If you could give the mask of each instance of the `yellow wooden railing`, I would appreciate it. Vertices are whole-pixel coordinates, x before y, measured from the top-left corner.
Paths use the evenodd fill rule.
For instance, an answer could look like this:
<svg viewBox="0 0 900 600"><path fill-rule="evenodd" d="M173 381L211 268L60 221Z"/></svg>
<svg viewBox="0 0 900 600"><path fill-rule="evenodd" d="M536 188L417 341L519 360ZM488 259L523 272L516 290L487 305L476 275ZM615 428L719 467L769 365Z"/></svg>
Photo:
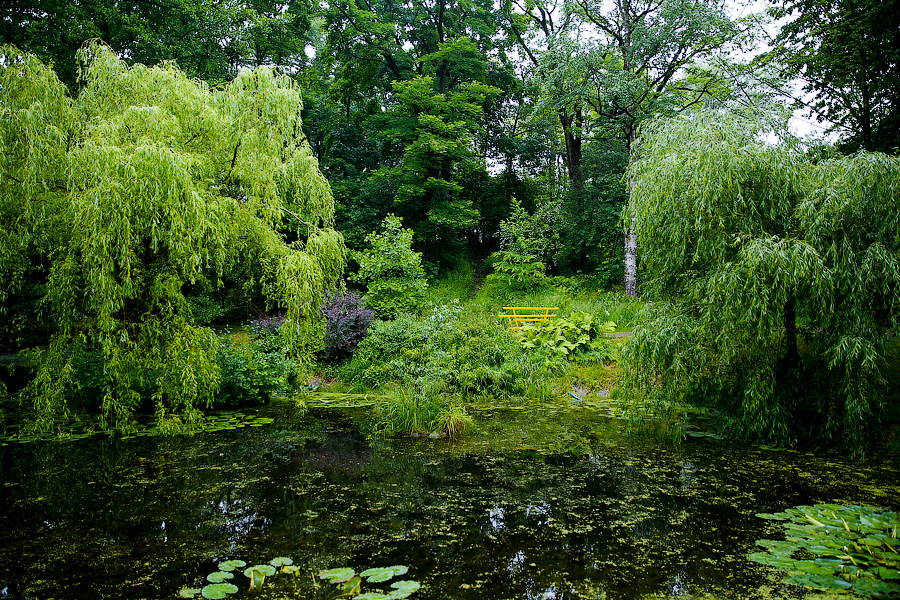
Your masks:
<svg viewBox="0 0 900 600"><path fill-rule="evenodd" d="M505 314L500 314L499 317L507 319L511 329L516 330L522 329L524 325L548 320L557 316L556 312L559 307L503 307L503 311L512 311Z"/></svg>

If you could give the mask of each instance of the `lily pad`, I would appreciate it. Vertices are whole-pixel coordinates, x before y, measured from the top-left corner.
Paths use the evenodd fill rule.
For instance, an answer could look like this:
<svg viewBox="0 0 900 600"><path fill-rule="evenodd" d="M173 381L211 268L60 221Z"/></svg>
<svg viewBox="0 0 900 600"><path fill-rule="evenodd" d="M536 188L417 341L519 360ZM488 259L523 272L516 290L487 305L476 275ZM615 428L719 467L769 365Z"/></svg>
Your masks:
<svg viewBox="0 0 900 600"><path fill-rule="evenodd" d="M867 577L861 577L854 582L852 588L854 593L879 598L897 598L900 594L900 585L879 580Z"/></svg>
<svg viewBox="0 0 900 600"><path fill-rule="evenodd" d="M318 575L320 579L326 580L332 583L341 583L349 580L355 576L355 571L351 568L346 567L342 568L338 568L321 571Z"/></svg>
<svg viewBox="0 0 900 600"><path fill-rule="evenodd" d="M219 563L218 569L222 571L234 571L235 569L244 568L247 563L242 560L230 560Z"/></svg>
<svg viewBox="0 0 900 600"><path fill-rule="evenodd" d="M216 571L207 575L207 580L212 583L221 583L226 580L233 579L234 575L233 573L225 571Z"/></svg>
<svg viewBox="0 0 900 600"><path fill-rule="evenodd" d="M358 576L354 576L348 581L338 584L339 596L348 596L356 594L360 591L361 578Z"/></svg>
<svg viewBox="0 0 900 600"><path fill-rule="evenodd" d="M872 570L881 578L886 579L896 580L900 579L900 572L896 569L891 569L883 567Z"/></svg>
<svg viewBox="0 0 900 600"><path fill-rule="evenodd" d="M237 593L238 589L237 586L229 583L218 583L214 584L208 585L201 589L201 595L208 600L220 600L224 598L229 594Z"/></svg>
<svg viewBox="0 0 900 600"><path fill-rule="evenodd" d="M390 597L395 600L399 599L406 598L422 587L418 582L410 580L403 580L391 584L391 587L395 589L390 593Z"/></svg>
<svg viewBox="0 0 900 600"><path fill-rule="evenodd" d="M366 592L366 593L359 595L353 597L353 600L391 600L391 596L386 595L382 593L376 592Z"/></svg>
<svg viewBox="0 0 900 600"><path fill-rule="evenodd" d="M179 598L193 598L202 592L199 588L181 588L177 594Z"/></svg>
<svg viewBox="0 0 900 600"><path fill-rule="evenodd" d="M277 557L269 561L269 564L275 567L279 567L292 565L294 561L290 558L284 557Z"/></svg>
<svg viewBox="0 0 900 600"><path fill-rule="evenodd" d="M394 566L388 567L371 568L364 571L359 576L366 578L366 581L370 583L377 583L386 581L396 576L402 575L408 573L408 567L401 565Z"/></svg>
<svg viewBox="0 0 900 600"><path fill-rule="evenodd" d="M787 569L791 568L795 562L794 560L788 557L761 552L749 554L748 558L752 561L762 564L775 567Z"/></svg>
<svg viewBox="0 0 900 600"><path fill-rule="evenodd" d="M826 575L802 573L794 573L785 579L787 583L810 588L828 590L845 590L850 587L845 580Z"/></svg>
<svg viewBox="0 0 900 600"><path fill-rule="evenodd" d="M259 564L248 568L244 571L244 575L249 578L251 577L251 572L254 571L261 573L265 576L270 576L274 575L276 571L275 567L268 564Z"/></svg>

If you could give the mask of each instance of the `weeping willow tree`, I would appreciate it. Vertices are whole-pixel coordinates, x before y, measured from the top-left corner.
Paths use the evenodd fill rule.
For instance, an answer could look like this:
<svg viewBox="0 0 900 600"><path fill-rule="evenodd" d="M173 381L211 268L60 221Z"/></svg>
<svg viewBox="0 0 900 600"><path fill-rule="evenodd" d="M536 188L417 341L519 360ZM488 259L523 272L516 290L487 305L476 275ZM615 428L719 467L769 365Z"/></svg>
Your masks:
<svg viewBox="0 0 900 600"><path fill-rule="evenodd" d="M736 434L789 445L803 438L842 440L858 451L862 450L881 410L885 344L900 323L900 159L871 153L829 160L812 160L795 146L763 144L759 125L737 117L710 112L683 118L653 121L643 128L637 160L630 171L633 189L629 207L637 226L648 295L658 300L652 307L657 317L637 329L624 354L629 384L637 395L671 404L706 402L729 413Z"/></svg>
<svg viewBox="0 0 900 600"><path fill-rule="evenodd" d="M46 317L52 321L53 335L48 346L35 354L39 368L30 386L40 429L69 413L68 400L78 385L75 366L80 354L91 352L102 357L102 426L127 428L138 405L151 398L161 427L171 429L190 427L218 390L220 377L214 358L215 338L210 330L195 325L185 291L194 285L221 285L223 273L241 264L252 264L259 285L270 302L287 308L286 336L291 350L302 359L315 349L323 331L319 307L322 291L341 275L345 254L342 236L333 230L333 202L330 189L301 134L301 95L294 82L265 68L241 72L231 84L213 89L184 75L173 63L151 68L138 65L129 68L101 43L91 43L79 51L81 89L73 99L50 68L8 46L0 55L0 303L21 288L26 278L40 279Z"/></svg>

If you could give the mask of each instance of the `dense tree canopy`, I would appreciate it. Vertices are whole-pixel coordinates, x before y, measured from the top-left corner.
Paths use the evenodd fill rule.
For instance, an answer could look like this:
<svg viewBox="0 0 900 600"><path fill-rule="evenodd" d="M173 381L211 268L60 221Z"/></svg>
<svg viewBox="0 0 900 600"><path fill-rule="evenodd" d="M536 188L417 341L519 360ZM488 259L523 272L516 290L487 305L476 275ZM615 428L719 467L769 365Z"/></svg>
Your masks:
<svg viewBox="0 0 900 600"><path fill-rule="evenodd" d="M212 90L204 83L190 79L174 65L128 67L107 47L93 42L81 51L82 81L80 94L73 99L52 71L37 60L6 47L0 61L0 260L1 302L26 285L41 290L45 317L54 323L50 345L36 356L40 368L31 385L42 426L64 413L76 382L73 371L81 356L91 352L103 357L102 412L106 426L126 426L135 408L150 395L162 427L188 424L197 418L197 410L217 392L219 376L214 360L214 335L196 324L186 295L192 288L220 285L224 273L239 264L254 264L259 284L271 303L287 308L286 338L296 354L308 355L320 341L322 292L343 273L344 253L341 235L333 230L333 205L330 189L301 134L300 93L293 81L266 68L241 72L229 85Z"/></svg>
<svg viewBox="0 0 900 600"><path fill-rule="evenodd" d="M840 127L845 141L851 149L862 148L869 151L896 152L900 142L900 8L898 0L785 0L777 3L773 9L775 16L788 19L775 40L777 45L772 54L785 65L791 75L798 75L804 80L804 90L812 96L807 105L820 120L828 120Z"/></svg>
<svg viewBox="0 0 900 600"><path fill-rule="evenodd" d="M630 203L643 253L647 292L661 301L659 316L636 332L627 356L636 388L672 400L706 398L728 411L744 435L789 444L801 437L847 438L856 449L862 448L880 410L884 343L900 321L900 159L876 153L814 162L795 146L763 144L757 124L712 110L687 118L653 122L644 127L639 160L632 166L633 192Z"/></svg>
<svg viewBox="0 0 900 600"><path fill-rule="evenodd" d="M76 50L89 39L101 38L125 60L150 66L165 60L176 60L180 68L192 76L216 83L233 79L242 66L280 66L292 71L307 61L304 51L310 26L310 4L304 0L242 0L212 3L207 0L83 0L76 2L65 0L11 0L0 5L0 43L14 45L35 55L47 63L53 63L57 74L66 85L73 86L77 78Z"/></svg>

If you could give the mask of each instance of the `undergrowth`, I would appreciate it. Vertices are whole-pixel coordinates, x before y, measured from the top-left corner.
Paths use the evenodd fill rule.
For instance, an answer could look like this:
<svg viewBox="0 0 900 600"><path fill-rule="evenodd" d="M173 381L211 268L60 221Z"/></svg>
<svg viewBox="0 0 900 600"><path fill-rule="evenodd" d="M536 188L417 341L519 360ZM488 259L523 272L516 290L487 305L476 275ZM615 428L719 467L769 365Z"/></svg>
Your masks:
<svg viewBox="0 0 900 600"><path fill-rule="evenodd" d="M619 378L614 362L620 343L611 339L610 322L616 322L618 331L626 331L634 324L642 303L626 299L623 293L601 291L578 281L555 277L544 278L549 284L524 292L511 289L502 281L490 276L476 293L473 268L464 263L449 275L430 284L422 316L402 313L392 320L374 321L350 359L336 365L320 365L334 382L332 388L361 393L375 392L387 399L376 407L380 431L390 434L406 434L418 432L457 434L471 424L465 406L485 400L497 399L529 403L587 393L608 394ZM558 306L559 323L587 324L571 328L574 336L571 341L532 343L514 333L499 316L504 306ZM557 334L568 337L569 331L564 326ZM578 341L585 334L587 342Z"/></svg>

